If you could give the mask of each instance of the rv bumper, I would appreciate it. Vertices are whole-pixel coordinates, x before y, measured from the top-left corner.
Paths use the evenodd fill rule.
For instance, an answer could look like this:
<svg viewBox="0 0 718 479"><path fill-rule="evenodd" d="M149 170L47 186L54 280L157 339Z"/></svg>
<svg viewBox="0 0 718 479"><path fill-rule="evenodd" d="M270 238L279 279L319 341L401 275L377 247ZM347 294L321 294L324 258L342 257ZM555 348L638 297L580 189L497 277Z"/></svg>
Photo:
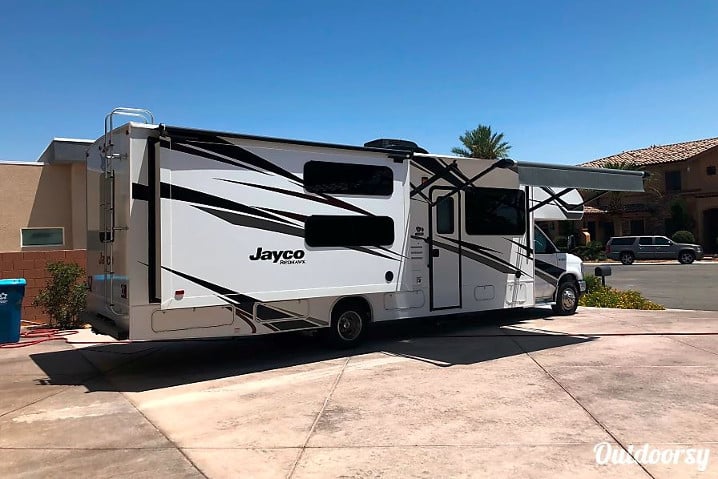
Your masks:
<svg viewBox="0 0 718 479"><path fill-rule="evenodd" d="M585 280L579 280L578 282L579 292L582 294L586 292L586 284Z"/></svg>

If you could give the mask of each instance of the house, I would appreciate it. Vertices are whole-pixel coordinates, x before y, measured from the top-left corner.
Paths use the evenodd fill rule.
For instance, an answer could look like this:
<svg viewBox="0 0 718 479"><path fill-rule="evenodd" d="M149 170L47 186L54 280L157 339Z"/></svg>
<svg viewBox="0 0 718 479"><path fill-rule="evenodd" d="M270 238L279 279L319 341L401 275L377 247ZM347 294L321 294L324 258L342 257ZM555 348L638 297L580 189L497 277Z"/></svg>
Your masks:
<svg viewBox="0 0 718 479"><path fill-rule="evenodd" d="M36 162L22 162L0 161L0 278L24 278L28 281L23 306L23 319L31 321L43 321L47 319L38 309L31 306L32 301L47 279L46 266L48 262L61 261L75 262L84 267L86 263L86 181L85 152L93 141L59 138L52 140Z"/></svg>
<svg viewBox="0 0 718 479"><path fill-rule="evenodd" d="M554 239L565 236L581 226L589 231L591 239L605 243L611 236L628 235L670 235L678 229L689 229L707 252L718 253L718 173L718 138L705 139L666 145L656 145L646 148L624 152L582 164L587 167L615 167L619 165L635 165L636 169L647 171L651 176L645 181L645 193L607 193L592 201L588 193L583 195L587 201L584 210L584 217L580 225L552 223L542 225ZM686 218L677 221L671 207L683 213Z"/></svg>

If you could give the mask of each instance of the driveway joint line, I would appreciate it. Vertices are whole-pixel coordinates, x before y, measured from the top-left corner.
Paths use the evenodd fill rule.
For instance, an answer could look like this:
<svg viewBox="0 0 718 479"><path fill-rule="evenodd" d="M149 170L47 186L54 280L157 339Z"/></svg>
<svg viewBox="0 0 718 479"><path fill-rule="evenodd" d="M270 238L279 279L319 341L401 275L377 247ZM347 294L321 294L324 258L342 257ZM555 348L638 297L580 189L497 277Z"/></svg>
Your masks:
<svg viewBox="0 0 718 479"><path fill-rule="evenodd" d="M106 371L102 371L83 354L81 349L77 349L81 357L97 371L98 375L93 377L103 377L124 400L128 402L137 413L143 418L160 434L164 437L166 441L174 447L192 466L203 478L208 479L208 477L176 443L160 428L147 417L129 397L115 387L108 374L127 366L135 362L140 359L145 358L164 349L164 347L159 347L155 349L146 349L141 351L143 354L113 368L111 368Z"/></svg>
<svg viewBox="0 0 718 479"><path fill-rule="evenodd" d="M334 393L346 369L348 364L352 358L352 356L348 356L344 362L341 369L337 375L318 413L315 418L304 442L291 468L286 477L290 479L292 478L307 448L309 442L318 424L318 423Z"/></svg>
<svg viewBox="0 0 718 479"><path fill-rule="evenodd" d="M519 348L554 382L603 430L607 434L613 439L613 441L621 447L651 479L656 479L646 468L642 463L638 461L623 443L595 416L556 378L542 365L517 341L514 341Z"/></svg>

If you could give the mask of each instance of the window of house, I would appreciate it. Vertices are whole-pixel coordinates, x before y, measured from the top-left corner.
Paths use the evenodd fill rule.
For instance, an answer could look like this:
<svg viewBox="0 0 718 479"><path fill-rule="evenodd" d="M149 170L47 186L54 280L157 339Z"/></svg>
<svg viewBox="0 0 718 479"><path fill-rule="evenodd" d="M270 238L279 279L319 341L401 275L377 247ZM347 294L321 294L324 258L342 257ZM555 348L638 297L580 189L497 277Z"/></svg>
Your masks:
<svg viewBox="0 0 718 479"><path fill-rule="evenodd" d="M391 217L383 216L367 216L347 215L341 216L319 215L308 216L305 222L305 240L308 245L314 247L378 246L391 245L394 241L394 223Z"/></svg>
<svg viewBox="0 0 718 479"><path fill-rule="evenodd" d="M495 188L472 188L467 190L465 197L466 211L466 233L472 235L501 235L514 236L523 235L526 230L526 207L525 194L523 190Z"/></svg>
<svg viewBox="0 0 718 479"><path fill-rule="evenodd" d="M630 223L630 231L632 235L640 235L645 234L644 227L644 222L643 218L638 220L631 220Z"/></svg>
<svg viewBox="0 0 718 479"><path fill-rule="evenodd" d="M53 228L25 228L21 229L21 247L27 247L54 246L64 246L64 228L60 227L55 227Z"/></svg>
<svg viewBox="0 0 718 479"><path fill-rule="evenodd" d="M666 171L665 174L665 187L666 191L681 191L681 171Z"/></svg>
<svg viewBox="0 0 718 479"><path fill-rule="evenodd" d="M440 234L453 234L454 230L454 198L449 196L444 196L437 201L436 208L436 231Z"/></svg>
<svg viewBox="0 0 718 479"><path fill-rule="evenodd" d="M706 174L710 176L715 175L716 175L716 166L712 166L714 165L710 166L707 166L706 169Z"/></svg>
<svg viewBox="0 0 718 479"><path fill-rule="evenodd" d="M640 237L639 240L639 245L652 245L653 242L651 237Z"/></svg>
<svg viewBox="0 0 718 479"><path fill-rule="evenodd" d="M317 161L309 161L304 166L304 186L307 191L313 193L345 194L379 196L390 196L393 191L393 172L389 167L358 164L340 163Z"/></svg>

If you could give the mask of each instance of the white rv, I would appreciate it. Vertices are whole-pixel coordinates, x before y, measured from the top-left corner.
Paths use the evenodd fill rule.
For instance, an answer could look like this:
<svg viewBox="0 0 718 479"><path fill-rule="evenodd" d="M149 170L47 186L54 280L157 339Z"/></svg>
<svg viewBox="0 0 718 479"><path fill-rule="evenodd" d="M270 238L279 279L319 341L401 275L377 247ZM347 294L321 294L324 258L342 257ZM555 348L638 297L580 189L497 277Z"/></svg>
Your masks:
<svg viewBox="0 0 718 479"><path fill-rule="evenodd" d="M340 346L358 343L371 322L552 304L557 314L573 314L584 286L579 258L559 252L534 224L535 220L580 219L584 205L576 189L643 191L643 173L431 155L408 141L380 140L355 147L156 125L148 112L120 108L107 116L105 133L88 151L88 320L97 330L129 339L154 340L254 335L324 328ZM149 116L146 124L131 122L114 129L113 117L126 114Z"/></svg>

